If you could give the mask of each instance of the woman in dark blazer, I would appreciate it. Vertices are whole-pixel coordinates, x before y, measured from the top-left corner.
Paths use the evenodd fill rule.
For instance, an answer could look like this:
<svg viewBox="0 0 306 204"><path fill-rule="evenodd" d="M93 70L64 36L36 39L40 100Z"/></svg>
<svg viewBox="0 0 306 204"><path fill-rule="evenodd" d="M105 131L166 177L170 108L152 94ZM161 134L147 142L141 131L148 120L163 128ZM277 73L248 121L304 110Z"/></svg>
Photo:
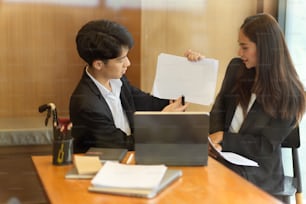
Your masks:
<svg viewBox="0 0 306 204"><path fill-rule="evenodd" d="M271 16L267 14L258 14L246 18L240 29L238 42L240 47L238 53L240 57L232 59L227 68L221 89L217 96L214 104L210 113L210 134L209 136L216 148L225 151L237 153L255 161L259 164L259 167L242 166L231 164L218 158L226 166L269 193L273 194L283 189L283 182L284 176L281 152L281 144L288 135L297 125L301 119L305 111L305 101L303 87L299 79L293 64L281 30L275 19ZM201 58L200 54L189 50L185 54L189 60L195 61Z"/></svg>

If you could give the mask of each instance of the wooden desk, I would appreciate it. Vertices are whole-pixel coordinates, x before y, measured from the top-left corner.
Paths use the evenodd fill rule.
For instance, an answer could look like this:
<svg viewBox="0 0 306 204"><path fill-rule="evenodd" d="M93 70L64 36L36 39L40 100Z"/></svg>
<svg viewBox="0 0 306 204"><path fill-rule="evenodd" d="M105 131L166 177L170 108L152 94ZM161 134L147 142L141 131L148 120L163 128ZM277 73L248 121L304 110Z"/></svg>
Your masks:
<svg viewBox="0 0 306 204"><path fill-rule="evenodd" d="M71 203L75 204L82 203L88 203L92 204L99 203L116 203L125 204L123 203L152 204L173 203L177 204L182 203L189 203L194 204L201 203L208 203L221 204L225 203L246 204L267 204L282 203L232 172L210 157L208 160L208 166L204 167L168 167L175 169L182 169L183 173L182 177L162 192L156 197L152 199L138 198L119 196L104 194L88 192L87 188L90 184L90 180L65 180L64 176L69 169L72 168L72 165L64 166L53 166L51 162L51 156L33 156L32 159L50 201L55 204L60 203L66 204Z"/></svg>

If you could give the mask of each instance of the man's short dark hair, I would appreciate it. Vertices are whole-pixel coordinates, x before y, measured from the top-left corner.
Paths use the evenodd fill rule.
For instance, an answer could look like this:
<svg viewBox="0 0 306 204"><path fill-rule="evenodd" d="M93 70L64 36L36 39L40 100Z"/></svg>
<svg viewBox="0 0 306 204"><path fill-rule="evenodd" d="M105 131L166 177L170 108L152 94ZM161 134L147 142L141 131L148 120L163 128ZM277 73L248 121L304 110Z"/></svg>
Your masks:
<svg viewBox="0 0 306 204"><path fill-rule="evenodd" d="M120 56L122 51L123 46L129 49L133 48L132 47L134 42L132 37L128 30L123 26L115 22L107 20L94 20L96 21L91 21L84 25L79 31L76 38L77 49L80 57L84 60L91 66L94 60L101 60L107 63L107 60L115 58Z"/></svg>

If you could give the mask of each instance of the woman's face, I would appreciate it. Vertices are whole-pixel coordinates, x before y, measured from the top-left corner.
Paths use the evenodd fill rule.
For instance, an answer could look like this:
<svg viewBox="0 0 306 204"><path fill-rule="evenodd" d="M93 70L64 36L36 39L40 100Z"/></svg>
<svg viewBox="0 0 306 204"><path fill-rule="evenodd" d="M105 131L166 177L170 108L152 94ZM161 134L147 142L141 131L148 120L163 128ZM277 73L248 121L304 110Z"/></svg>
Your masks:
<svg viewBox="0 0 306 204"><path fill-rule="evenodd" d="M238 54L241 58L243 62L248 69L256 67L257 63L257 57L256 48L256 44L253 42L247 37L245 35L242 31L241 29L239 32L239 40L238 38L239 47Z"/></svg>

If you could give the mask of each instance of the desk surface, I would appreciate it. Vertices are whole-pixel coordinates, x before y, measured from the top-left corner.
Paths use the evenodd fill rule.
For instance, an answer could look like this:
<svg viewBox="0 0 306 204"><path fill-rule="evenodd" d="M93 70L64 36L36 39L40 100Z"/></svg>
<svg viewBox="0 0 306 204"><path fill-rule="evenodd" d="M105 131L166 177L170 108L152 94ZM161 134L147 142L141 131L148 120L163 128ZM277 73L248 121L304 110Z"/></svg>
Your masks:
<svg viewBox="0 0 306 204"><path fill-rule="evenodd" d="M208 166L202 167L168 167L175 169L181 169L183 172L183 176L153 199L138 198L103 194L88 192L87 188L90 184L90 180L65 180L64 176L69 169L72 168L72 165L62 166L54 166L51 162L51 156L33 156L32 159L48 197L51 203L71 203L75 204L82 203L89 203L93 204L98 203L137 203L141 204L148 203L156 203L160 204L165 203L185 203L213 203L220 204L225 203L246 204L267 204L282 203L232 172L210 157L208 160Z"/></svg>

